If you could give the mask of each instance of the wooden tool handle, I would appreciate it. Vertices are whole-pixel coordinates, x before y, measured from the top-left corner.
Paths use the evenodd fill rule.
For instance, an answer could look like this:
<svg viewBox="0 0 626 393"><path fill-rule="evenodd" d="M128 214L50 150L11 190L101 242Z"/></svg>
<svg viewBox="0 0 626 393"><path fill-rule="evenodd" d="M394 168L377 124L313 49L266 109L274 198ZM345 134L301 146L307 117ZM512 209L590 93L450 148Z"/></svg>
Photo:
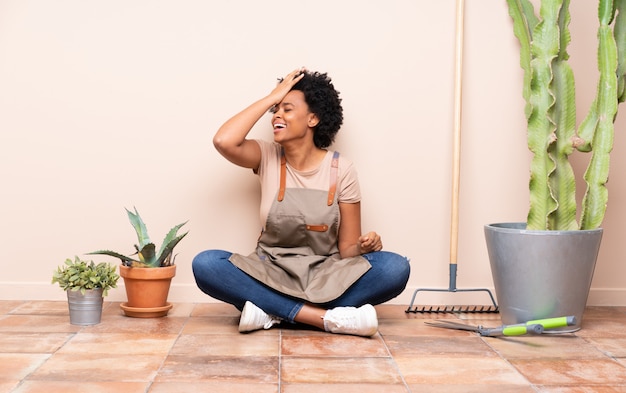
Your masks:
<svg viewBox="0 0 626 393"><path fill-rule="evenodd" d="M452 199L450 238L450 264L457 264L458 240L459 210L460 163L461 145L461 125L462 103L462 76L463 54L464 18L464 0L456 0L456 30L455 49L456 47L455 60L454 91L454 129L453 142L454 146L453 153Z"/></svg>

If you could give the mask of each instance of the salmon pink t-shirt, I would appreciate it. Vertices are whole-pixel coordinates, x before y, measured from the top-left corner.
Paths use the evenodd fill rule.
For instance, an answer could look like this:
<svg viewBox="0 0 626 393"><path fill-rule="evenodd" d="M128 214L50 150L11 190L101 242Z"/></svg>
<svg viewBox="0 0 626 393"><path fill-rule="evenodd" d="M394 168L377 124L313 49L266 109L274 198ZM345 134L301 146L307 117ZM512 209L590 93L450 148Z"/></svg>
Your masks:
<svg viewBox="0 0 626 393"><path fill-rule="evenodd" d="M260 219L264 229L272 203L276 200L280 184L280 174L281 144L260 140L256 140L261 149L261 161L257 173L260 179L261 191ZM334 151L327 151L325 158L317 168L307 171L296 170L287 163L286 168L286 188L302 188L324 190L329 189L331 162ZM357 172L352 162L340 155L338 164L337 183L337 200L341 203L356 203L361 201L361 195Z"/></svg>

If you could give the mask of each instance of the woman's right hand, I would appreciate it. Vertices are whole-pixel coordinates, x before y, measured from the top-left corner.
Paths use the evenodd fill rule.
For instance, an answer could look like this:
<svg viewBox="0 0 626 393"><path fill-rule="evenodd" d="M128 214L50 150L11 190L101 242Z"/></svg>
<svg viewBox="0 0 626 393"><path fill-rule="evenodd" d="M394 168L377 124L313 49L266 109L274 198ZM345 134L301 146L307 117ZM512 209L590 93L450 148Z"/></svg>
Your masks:
<svg viewBox="0 0 626 393"><path fill-rule="evenodd" d="M277 86L273 89L270 95L273 99L274 105L279 104L287 94L293 87L298 82L303 78L306 71L306 67L301 67L294 70L287 75L283 78L279 78Z"/></svg>
<svg viewBox="0 0 626 393"><path fill-rule="evenodd" d="M252 140L247 139L248 134L256 122L271 108L279 104L295 84L301 80L306 70L303 68L299 68L290 73L280 81L270 94L252 104L225 122L218 130L214 136L213 143L217 150L227 159L237 165L248 168L257 169L261 160L261 152L258 143Z"/></svg>

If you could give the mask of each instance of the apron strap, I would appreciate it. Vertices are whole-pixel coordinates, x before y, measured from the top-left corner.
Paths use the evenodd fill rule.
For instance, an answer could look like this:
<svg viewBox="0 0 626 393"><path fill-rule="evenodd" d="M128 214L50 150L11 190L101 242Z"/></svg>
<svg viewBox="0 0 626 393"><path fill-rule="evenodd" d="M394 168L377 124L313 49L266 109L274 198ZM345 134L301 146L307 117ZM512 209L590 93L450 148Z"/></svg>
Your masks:
<svg viewBox="0 0 626 393"><path fill-rule="evenodd" d="M280 178L280 184L279 188L278 197L277 199L280 203L284 198L286 185L286 159L284 154L284 150L281 149L281 157Z"/></svg>
<svg viewBox="0 0 626 393"><path fill-rule="evenodd" d="M330 181L327 204L330 207L333 203L336 191L337 175L338 170L339 152L335 151L331 162Z"/></svg>
<svg viewBox="0 0 626 393"><path fill-rule="evenodd" d="M327 203L328 206L332 206L336 192L338 166L339 156L339 152L335 151L331 163L330 180ZM278 195L277 199L279 202L283 201L285 193L286 185L286 159L283 150L281 153L280 182Z"/></svg>

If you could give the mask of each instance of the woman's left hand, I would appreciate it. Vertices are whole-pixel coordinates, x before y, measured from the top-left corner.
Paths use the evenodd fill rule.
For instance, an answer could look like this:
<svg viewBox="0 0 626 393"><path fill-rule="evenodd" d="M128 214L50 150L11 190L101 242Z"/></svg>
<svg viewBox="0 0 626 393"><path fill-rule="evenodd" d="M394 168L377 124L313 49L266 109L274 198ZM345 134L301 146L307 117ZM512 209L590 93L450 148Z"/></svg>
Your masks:
<svg viewBox="0 0 626 393"><path fill-rule="evenodd" d="M373 231L359 237L359 247L362 254L363 254L375 251L380 251L383 247L381 237L377 233Z"/></svg>

